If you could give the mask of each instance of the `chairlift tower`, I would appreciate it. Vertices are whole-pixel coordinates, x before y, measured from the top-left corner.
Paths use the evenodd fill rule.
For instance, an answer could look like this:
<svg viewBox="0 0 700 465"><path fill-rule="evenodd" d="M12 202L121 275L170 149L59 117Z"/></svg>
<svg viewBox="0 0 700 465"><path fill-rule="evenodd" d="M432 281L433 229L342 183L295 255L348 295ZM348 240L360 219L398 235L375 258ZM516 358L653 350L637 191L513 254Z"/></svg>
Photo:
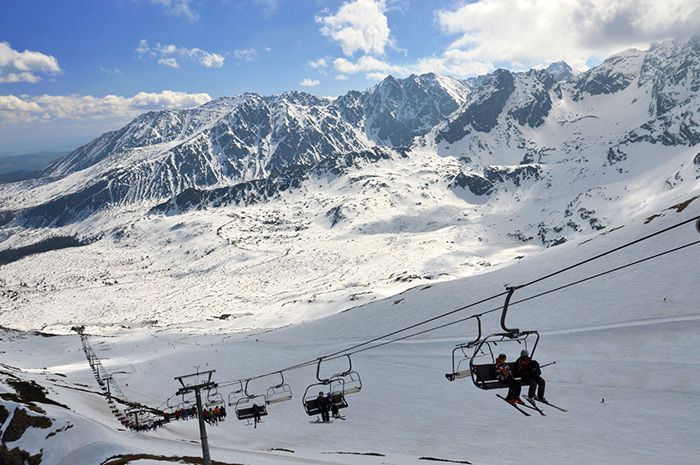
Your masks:
<svg viewBox="0 0 700 465"><path fill-rule="evenodd" d="M113 378L111 374L103 377L101 377L102 381L106 382L107 396L108 401L111 401L112 398L110 388L110 381L113 381Z"/></svg>
<svg viewBox="0 0 700 465"><path fill-rule="evenodd" d="M201 442L204 465L211 465L211 461L205 423L204 424L201 394L202 389L208 390L218 387L217 383L210 381L215 370L201 372L197 371L198 372L173 378L181 383L182 387L177 391L177 395L183 395L187 393L194 392L196 399L196 404L198 415Z"/></svg>

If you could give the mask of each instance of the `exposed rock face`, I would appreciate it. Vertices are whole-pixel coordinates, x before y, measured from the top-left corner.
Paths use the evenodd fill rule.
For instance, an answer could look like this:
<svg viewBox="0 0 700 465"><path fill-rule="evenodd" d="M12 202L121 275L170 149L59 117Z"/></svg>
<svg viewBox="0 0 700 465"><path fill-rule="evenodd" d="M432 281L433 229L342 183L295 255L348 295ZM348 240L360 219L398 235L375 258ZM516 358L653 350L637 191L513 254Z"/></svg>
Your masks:
<svg viewBox="0 0 700 465"><path fill-rule="evenodd" d="M389 77L363 92L352 91L334 100L297 92L266 97L251 93L215 100L195 109L152 112L141 115L122 129L105 134L52 164L39 180L25 181L29 187L49 185L70 174L72 180L32 205L0 210L0 226L57 227L82 221L94 213L115 206L146 204L156 213L271 200L322 173L340 176L353 166L395 159L404 147L429 147L442 156L451 156L460 161L462 172L448 182L448 187L467 189L478 197L542 182L549 188L548 168L559 161L575 164L566 172L578 180L589 170L613 166L618 174L626 173L641 145L657 144L669 147L691 147L700 143L698 100L700 88L700 38L655 44L647 51L631 50L615 55L585 73L575 74L565 62L554 63L546 69L515 73L501 69L484 76L465 81L427 74L400 79ZM680 176L671 183L674 188L690 176ZM591 162L586 169L574 165Z"/></svg>
<svg viewBox="0 0 700 465"><path fill-rule="evenodd" d="M472 131L489 132L495 127L506 102L515 89L515 82L512 74L507 70L499 69L481 81L471 95L469 100L458 116L453 119L442 129L437 134L437 142L445 141L449 143L455 142L463 138Z"/></svg>

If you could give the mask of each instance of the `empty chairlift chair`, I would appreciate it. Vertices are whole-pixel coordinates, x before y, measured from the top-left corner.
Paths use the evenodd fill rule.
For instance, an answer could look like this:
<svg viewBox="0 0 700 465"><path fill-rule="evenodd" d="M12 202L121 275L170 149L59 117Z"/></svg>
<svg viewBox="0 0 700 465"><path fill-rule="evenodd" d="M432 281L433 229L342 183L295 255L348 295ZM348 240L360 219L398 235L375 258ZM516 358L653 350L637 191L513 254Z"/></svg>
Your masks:
<svg viewBox="0 0 700 465"><path fill-rule="evenodd" d="M277 403L289 400L292 398L292 391L290 385L285 383L284 376L282 372L280 372L281 382L272 386L267 389L266 396L267 403L268 405Z"/></svg>

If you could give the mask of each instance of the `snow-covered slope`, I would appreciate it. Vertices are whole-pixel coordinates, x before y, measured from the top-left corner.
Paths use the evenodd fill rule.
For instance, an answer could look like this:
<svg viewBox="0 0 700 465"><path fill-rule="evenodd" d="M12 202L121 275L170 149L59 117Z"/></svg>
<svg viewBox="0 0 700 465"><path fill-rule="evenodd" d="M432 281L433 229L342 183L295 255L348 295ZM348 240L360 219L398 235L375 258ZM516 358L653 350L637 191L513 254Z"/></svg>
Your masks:
<svg viewBox="0 0 700 465"><path fill-rule="evenodd" d="M213 458L224 463L426 464L426 457L488 465L520 463L564 464L694 464L700 451L696 440L698 407L690 400L697 395L700 364L693 354L698 343L700 315L692 304L700 298L695 281L698 245L510 307L509 323L525 329L540 329L542 336L536 355L542 363L556 360L556 364L545 369L548 399L569 409L568 414L546 408L546 416L523 417L490 393L478 390L467 380L445 381L453 345L475 335L473 320L354 356L352 365L363 376L363 391L348 397L346 420L326 425L310 424L299 401L304 389L316 379L314 366L290 372L284 376L295 394L292 401L268 406L270 414L256 429L232 418L208 429ZM203 331L175 331L150 328L110 331L104 336L89 336L95 351L128 399L161 408L178 387L173 377L194 370L214 369L220 392L225 398L237 387L227 381L272 371L322 355L498 293L504 283L521 284L693 216L692 201L683 209L659 210L651 221L639 218L614 231L599 233L584 241L569 242L503 268L466 279L417 287L398 295L319 320L274 331L233 334L212 330L226 324L211 321ZM19 408L34 417L49 417L49 427L31 426L19 439L6 442L7 447L42 455L43 464L95 465L115 456L134 454L128 464L159 463L146 460L200 455L196 422L175 422L153 432L124 431L111 413L96 384L77 335L47 337L36 334L1 331L0 349L11 357L0 369L3 404L14 416ZM519 300L698 239L692 223L515 293ZM29 411L25 402L12 397L16 389L8 380L35 381L47 389L46 397L67 407L35 401L44 412ZM501 301L491 301L452 316L448 322L498 306ZM251 392L259 392L280 379L274 376L251 383ZM485 333L498 330L498 313L483 319ZM502 350L512 357L521 349L503 344ZM340 360L325 367L330 372L343 369ZM99 325L87 325L86 333L105 332ZM11 414L0 427L10 428Z"/></svg>

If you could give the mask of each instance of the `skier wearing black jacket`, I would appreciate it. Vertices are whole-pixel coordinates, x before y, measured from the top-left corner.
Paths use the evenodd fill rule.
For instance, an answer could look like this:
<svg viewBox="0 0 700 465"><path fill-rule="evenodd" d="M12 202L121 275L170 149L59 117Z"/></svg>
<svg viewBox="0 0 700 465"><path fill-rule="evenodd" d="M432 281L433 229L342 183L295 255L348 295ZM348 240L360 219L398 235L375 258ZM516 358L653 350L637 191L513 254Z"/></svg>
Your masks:
<svg viewBox="0 0 700 465"><path fill-rule="evenodd" d="M524 383L529 384L528 397L535 400L546 402L544 395L546 382L542 377L539 363L531 358L527 350L522 350L520 356L515 363L515 375L521 377ZM535 397L536 390L538 395Z"/></svg>

